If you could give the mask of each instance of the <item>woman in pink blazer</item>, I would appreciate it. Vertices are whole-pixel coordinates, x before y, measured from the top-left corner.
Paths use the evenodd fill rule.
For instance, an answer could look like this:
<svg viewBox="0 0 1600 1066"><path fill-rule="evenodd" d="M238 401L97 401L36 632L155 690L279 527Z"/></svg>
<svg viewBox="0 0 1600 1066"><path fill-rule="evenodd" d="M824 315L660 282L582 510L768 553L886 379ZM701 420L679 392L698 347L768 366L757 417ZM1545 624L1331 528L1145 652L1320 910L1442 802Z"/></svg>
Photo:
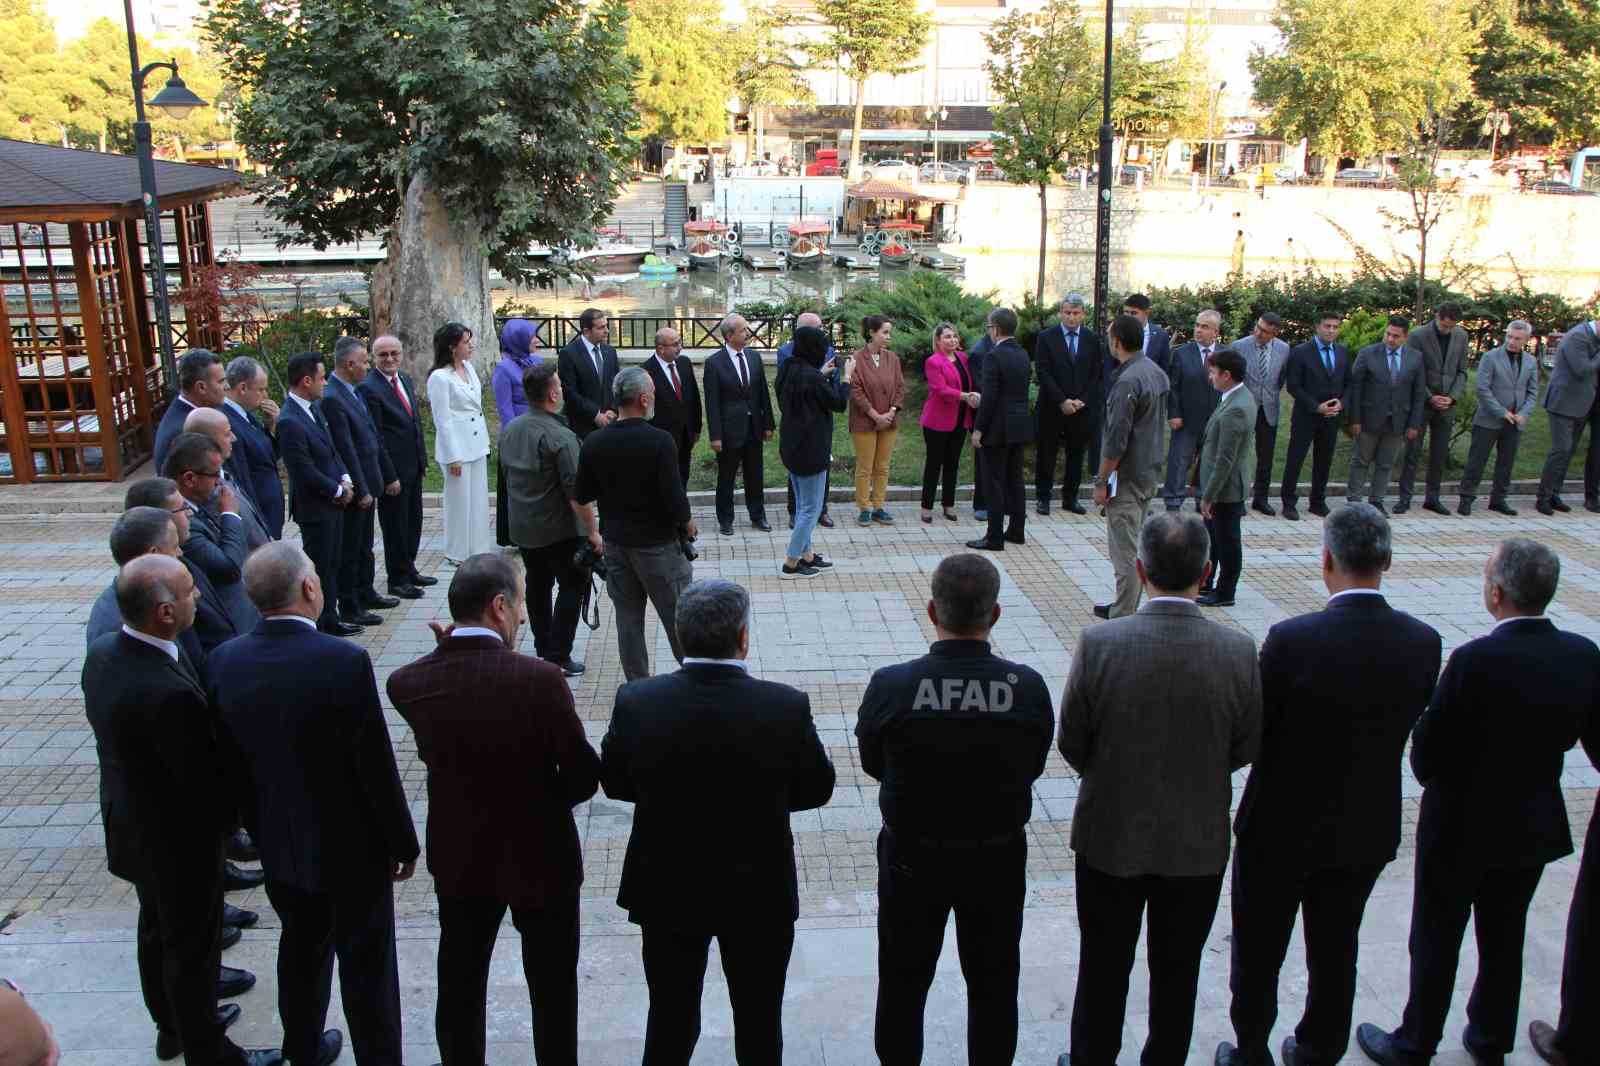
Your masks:
<svg viewBox="0 0 1600 1066"><path fill-rule="evenodd" d="M954 508L957 475L963 445L970 431L980 399L957 328L949 323L942 323L934 329L933 352L926 361L924 368L928 389L920 420L925 442L925 458L921 496L921 521L931 524L935 487L942 477L942 502L944 517L952 521L959 520Z"/></svg>

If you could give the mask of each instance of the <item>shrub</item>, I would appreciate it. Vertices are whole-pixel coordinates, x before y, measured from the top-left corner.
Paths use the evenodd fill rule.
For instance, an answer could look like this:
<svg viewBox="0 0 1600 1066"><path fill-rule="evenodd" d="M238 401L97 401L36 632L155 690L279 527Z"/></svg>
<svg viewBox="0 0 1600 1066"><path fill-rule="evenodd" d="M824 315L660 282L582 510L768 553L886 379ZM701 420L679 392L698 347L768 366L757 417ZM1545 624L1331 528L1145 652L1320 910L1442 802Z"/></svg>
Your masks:
<svg viewBox="0 0 1600 1066"><path fill-rule="evenodd" d="M829 323L841 323L857 348L861 343L860 320L867 315L883 315L895 324L893 344L905 367L919 370L932 349L932 329L941 322L949 321L956 325L965 346L970 347L984 331L987 314L995 305L993 292L977 295L964 292L956 281L939 272L918 271L910 274L892 288L863 288L852 292L843 301L820 312Z"/></svg>

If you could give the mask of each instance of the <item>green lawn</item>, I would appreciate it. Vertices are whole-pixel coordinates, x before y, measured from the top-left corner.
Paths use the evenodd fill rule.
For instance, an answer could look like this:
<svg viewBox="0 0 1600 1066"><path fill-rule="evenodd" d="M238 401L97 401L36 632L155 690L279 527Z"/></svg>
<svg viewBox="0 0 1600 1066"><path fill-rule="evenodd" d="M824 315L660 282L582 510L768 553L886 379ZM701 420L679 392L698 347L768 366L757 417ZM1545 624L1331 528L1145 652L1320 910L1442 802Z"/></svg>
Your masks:
<svg viewBox="0 0 1600 1066"><path fill-rule="evenodd" d="M920 486L925 452L919 418L927 387L919 377L907 379L905 407L891 465L891 486ZM1542 407L1537 409L1525 429L1514 470L1515 479L1537 479L1549 447L1548 420ZM835 416L832 488L838 490L851 484L854 474L854 453L844 413ZM715 489L716 459L703 435L692 458L690 491L711 491ZM1458 425L1446 474L1445 496L1453 495L1456 487L1448 483L1459 478L1470 442L1470 432ZM1281 475L1288 444L1291 399L1284 393L1276 444L1275 477ZM783 485L786 479L775 438L764 451L767 486ZM1333 463L1332 480L1342 482L1347 472L1353 441L1341 435ZM962 450L960 484L972 483L972 448ZM485 405L492 442L498 438L498 424L491 395L486 392ZM426 484L428 492L442 489L442 472L431 464ZM423 419L427 450L431 458L434 438L431 418ZM1025 484L1032 485L1033 459L1031 451L1025 461ZM1310 481L1309 458L1301 475L1302 487ZM489 468L490 488L494 488L495 466L492 461ZM1492 474L1492 459L1486 475ZM1398 465L1392 477L1398 478Z"/></svg>

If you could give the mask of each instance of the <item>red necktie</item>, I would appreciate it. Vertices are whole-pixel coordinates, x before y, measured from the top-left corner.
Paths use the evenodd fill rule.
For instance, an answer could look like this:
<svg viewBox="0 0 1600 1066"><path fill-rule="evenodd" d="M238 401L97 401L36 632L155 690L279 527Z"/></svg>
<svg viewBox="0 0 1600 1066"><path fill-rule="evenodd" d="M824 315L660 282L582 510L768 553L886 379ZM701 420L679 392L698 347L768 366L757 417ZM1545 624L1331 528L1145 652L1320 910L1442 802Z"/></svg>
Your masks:
<svg viewBox="0 0 1600 1066"><path fill-rule="evenodd" d="M393 385L399 399L408 415L414 415L410 404L398 375L391 380Z"/></svg>
<svg viewBox="0 0 1600 1066"><path fill-rule="evenodd" d="M675 367L675 363L669 363L668 368L671 378L676 398L681 402L682 398L682 394L681 383Z"/></svg>

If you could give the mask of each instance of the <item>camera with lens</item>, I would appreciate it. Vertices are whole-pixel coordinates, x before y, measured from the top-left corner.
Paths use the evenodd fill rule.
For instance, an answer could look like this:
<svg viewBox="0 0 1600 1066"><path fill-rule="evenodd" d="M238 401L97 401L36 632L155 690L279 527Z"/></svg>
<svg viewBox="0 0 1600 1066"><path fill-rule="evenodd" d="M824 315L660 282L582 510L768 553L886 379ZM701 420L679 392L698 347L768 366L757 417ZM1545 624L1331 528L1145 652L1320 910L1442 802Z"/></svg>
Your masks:
<svg viewBox="0 0 1600 1066"><path fill-rule="evenodd" d="M608 569L603 553L597 550L586 540L582 540L573 558L573 563L576 568L582 571L589 571L603 580L608 576Z"/></svg>
<svg viewBox="0 0 1600 1066"><path fill-rule="evenodd" d="M680 529L678 533L678 545L686 560L692 563L698 559L699 554L695 546L695 538L689 536L686 530Z"/></svg>

